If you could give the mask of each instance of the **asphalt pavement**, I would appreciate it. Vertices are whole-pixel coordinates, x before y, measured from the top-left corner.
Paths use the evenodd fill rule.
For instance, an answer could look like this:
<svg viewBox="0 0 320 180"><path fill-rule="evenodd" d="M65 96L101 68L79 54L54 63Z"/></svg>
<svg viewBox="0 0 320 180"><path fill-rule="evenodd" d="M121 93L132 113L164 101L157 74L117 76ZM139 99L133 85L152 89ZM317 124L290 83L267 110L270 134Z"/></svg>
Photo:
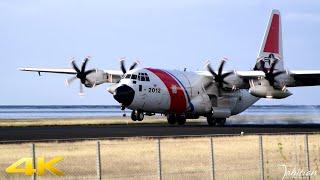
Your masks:
<svg viewBox="0 0 320 180"><path fill-rule="evenodd" d="M275 125L262 125L260 124L256 125L252 124L248 125L236 125L234 124L223 127L212 127L202 124L187 124L183 126L162 124L131 124L127 125L83 125L51 126L11 127L0 127L0 141L28 141L49 140L58 139L56 140L69 139L103 138L141 137L142 136L154 137L185 136L205 136L228 135L234 135L241 134L242 131L244 135L252 134L285 134L308 133L315 133L320 132L320 124L305 124Z"/></svg>

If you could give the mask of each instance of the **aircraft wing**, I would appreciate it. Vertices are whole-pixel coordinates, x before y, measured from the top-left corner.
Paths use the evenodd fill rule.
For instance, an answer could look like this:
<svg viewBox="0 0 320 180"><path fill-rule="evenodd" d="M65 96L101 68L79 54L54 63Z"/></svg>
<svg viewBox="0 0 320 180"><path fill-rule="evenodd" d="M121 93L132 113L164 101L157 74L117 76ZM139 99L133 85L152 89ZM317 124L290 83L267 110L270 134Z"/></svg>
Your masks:
<svg viewBox="0 0 320 180"><path fill-rule="evenodd" d="M234 75L235 73L238 77L239 76L244 79L255 79L261 77L265 77L265 73L262 71L234 71Z"/></svg>
<svg viewBox="0 0 320 180"><path fill-rule="evenodd" d="M21 71L38 72L39 74L42 73L51 73L68 74L76 74L76 71L74 69L68 68L19 68L20 72Z"/></svg>
<svg viewBox="0 0 320 180"><path fill-rule="evenodd" d="M69 68L19 68L20 71L23 71L36 72L40 75L42 73L48 73L65 74L71 74L75 75L76 73L77 72L73 69ZM111 83L115 83L119 81L121 78L123 74L122 71L118 70L103 70L106 76L105 82Z"/></svg>
<svg viewBox="0 0 320 180"><path fill-rule="evenodd" d="M291 71L287 71L287 76L289 76L290 81L291 82L286 85L289 87L308 86L313 86L320 85L320 70L293 70ZM265 75L263 71L235 71L235 75L236 74L242 78L247 80L254 79L261 77L265 77Z"/></svg>
<svg viewBox="0 0 320 180"><path fill-rule="evenodd" d="M289 75L290 75L292 79L292 83L291 83L286 86L290 87L307 86L313 86L320 85L320 70L296 70L294 71L289 71Z"/></svg>
<svg viewBox="0 0 320 180"><path fill-rule="evenodd" d="M265 73L262 71L235 71L234 69L233 74L232 76L231 74L231 80L229 77L228 82L231 84L241 89L246 89L250 88L249 81L249 80L254 79L254 80L259 78L261 77L265 77ZM204 82L205 86L212 83L213 79L212 74L208 71L196 71L196 73L204 77L205 78ZM231 71L223 71L222 74L224 74L229 72Z"/></svg>
<svg viewBox="0 0 320 180"><path fill-rule="evenodd" d="M107 76L107 82L112 83L118 83L121 79L123 75L123 72L119 70L104 70L104 72Z"/></svg>
<svg viewBox="0 0 320 180"><path fill-rule="evenodd" d="M286 72L288 73L281 77L286 81L286 86L289 87L309 86L313 86L320 85L320 70L294 70L292 71L288 71ZM234 71L234 74L240 77L244 80L243 83L240 87L247 88L249 88L249 80L253 79L257 79L261 77L265 77L265 73L262 71ZM207 71L197 71L197 73L203 76L208 77L212 77L212 75ZM226 71L222 73L227 73L227 71Z"/></svg>
<svg viewBox="0 0 320 180"><path fill-rule="evenodd" d="M252 79L260 77L264 77L265 75L266 74L262 71L233 71L234 73L235 74L242 77L243 78L248 79L252 78ZM212 77L212 74L210 72L206 71L196 71L197 74L202 75L208 77ZM223 71L223 74L228 72L230 71Z"/></svg>

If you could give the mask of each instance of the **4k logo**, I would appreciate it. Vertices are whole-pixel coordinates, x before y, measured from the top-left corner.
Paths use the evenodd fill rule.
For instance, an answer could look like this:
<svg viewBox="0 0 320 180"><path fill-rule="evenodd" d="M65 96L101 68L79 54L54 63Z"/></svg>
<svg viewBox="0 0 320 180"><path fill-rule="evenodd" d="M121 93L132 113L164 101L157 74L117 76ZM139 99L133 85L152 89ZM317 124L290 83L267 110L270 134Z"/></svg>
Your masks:
<svg viewBox="0 0 320 180"><path fill-rule="evenodd" d="M44 175L46 170L50 172L55 175L59 176L63 176L64 174L63 172L58 169L54 167L55 164L64 159L62 158L64 157L58 156L56 157L55 157L46 162L44 157L38 157L37 160L36 167L37 168L33 167L33 163L32 158L28 157L25 157L20 159L12 164L8 167L7 167L5 171L10 174L19 173L23 173L26 175L30 176L36 173L36 175L41 176L43 176ZM25 165L24 168L18 167L22 165L23 164Z"/></svg>

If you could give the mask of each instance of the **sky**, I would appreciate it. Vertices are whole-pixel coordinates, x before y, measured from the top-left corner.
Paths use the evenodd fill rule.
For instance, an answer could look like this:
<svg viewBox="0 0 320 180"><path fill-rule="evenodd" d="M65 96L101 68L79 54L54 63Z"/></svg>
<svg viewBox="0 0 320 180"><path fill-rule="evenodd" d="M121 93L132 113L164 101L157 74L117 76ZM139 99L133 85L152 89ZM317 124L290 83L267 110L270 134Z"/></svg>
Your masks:
<svg viewBox="0 0 320 180"><path fill-rule="evenodd" d="M127 57L127 66L137 59L141 62L140 67L154 67L166 69L173 69L204 70L204 62L209 59L213 67L217 67L222 57L229 57L225 70L248 70L253 68L269 15L272 9L279 9L282 16L284 64L286 69L292 70L315 69L320 69L319 57L318 57L320 37L320 0L303 1L297 0L270 1L258 0L174 0L67 0L30 0L26 1L12 0L1 0L0 5L0 49L1 71L0 105L75 105L79 104L92 105L101 105L118 104L106 90L109 84L104 84L92 89L85 89L86 97L78 97L79 84L75 83L66 88L64 81L71 76L55 74L45 74L40 77L35 73L21 72L16 69L20 67L42 67L63 68L70 67L70 59L74 56L79 64L88 54L92 57L88 66L93 68L108 69L119 69L119 57ZM320 104L320 87L290 88L294 95L282 100L260 100L257 104L263 105L280 104Z"/></svg>

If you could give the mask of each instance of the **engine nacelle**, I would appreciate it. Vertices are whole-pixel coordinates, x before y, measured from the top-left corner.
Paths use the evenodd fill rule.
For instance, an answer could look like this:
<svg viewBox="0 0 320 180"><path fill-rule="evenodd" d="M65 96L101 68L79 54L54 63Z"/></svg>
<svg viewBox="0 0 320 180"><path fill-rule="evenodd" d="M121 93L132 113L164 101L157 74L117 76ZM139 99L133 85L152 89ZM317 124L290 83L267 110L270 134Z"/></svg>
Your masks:
<svg viewBox="0 0 320 180"><path fill-rule="evenodd" d="M93 87L101 84L106 82L107 81L106 76L106 75L103 70L95 69L95 71L87 75L87 80L88 80L90 81L86 81L85 86L88 87Z"/></svg>
<svg viewBox="0 0 320 180"><path fill-rule="evenodd" d="M254 96L262 98L267 98L282 99L287 97L293 94L291 92L287 90L275 89L274 87L270 86L263 86L259 85L261 86L256 86L252 87L249 89L249 93Z"/></svg>

